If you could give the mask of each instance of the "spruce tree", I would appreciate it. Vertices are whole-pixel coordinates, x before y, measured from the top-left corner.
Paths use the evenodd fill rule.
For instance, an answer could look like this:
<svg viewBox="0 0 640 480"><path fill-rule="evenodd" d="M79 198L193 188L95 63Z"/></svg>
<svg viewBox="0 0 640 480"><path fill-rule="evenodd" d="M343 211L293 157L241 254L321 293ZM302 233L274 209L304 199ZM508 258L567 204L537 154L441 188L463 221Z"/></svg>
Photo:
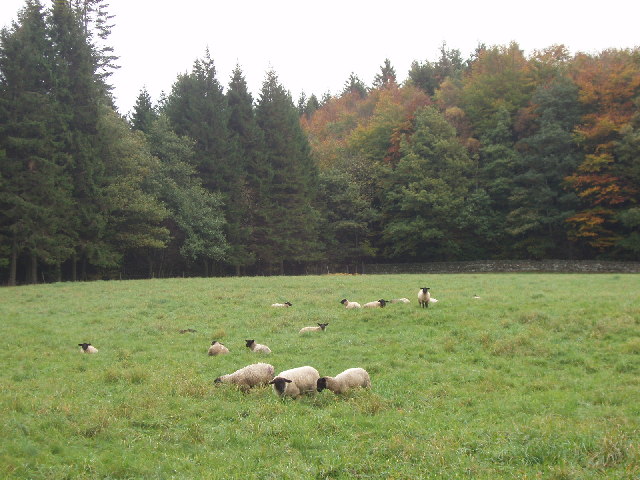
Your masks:
<svg viewBox="0 0 640 480"><path fill-rule="evenodd" d="M318 259L320 250L317 228L319 223L319 213L313 206L317 193L317 169L310 156L310 147L300 125L297 112L290 95L279 82L275 73L271 70L264 81L256 112L257 122L263 133L264 139L264 180L255 188L260 192L258 209L254 228L253 247L259 259L267 265L279 265L281 274L284 270L284 262L306 262Z"/></svg>
<svg viewBox="0 0 640 480"><path fill-rule="evenodd" d="M48 41L42 5L36 0L29 0L10 30L4 29L0 34L0 150L5 151L0 167L0 227L10 247L9 285L16 285L18 256L24 251L30 258L27 279L36 283L38 261L59 265L70 252L72 234L64 223L71 209L70 185L64 169L68 157L59 152L56 134L60 119L50 95L54 82L52 72L53 52Z"/></svg>
<svg viewBox="0 0 640 480"><path fill-rule="evenodd" d="M153 105L152 100L146 88L143 88L140 92L136 100L130 119L130 124L134 130L139 130L145 133L148 133L152 124L157 117L157 112Z"/></svg>

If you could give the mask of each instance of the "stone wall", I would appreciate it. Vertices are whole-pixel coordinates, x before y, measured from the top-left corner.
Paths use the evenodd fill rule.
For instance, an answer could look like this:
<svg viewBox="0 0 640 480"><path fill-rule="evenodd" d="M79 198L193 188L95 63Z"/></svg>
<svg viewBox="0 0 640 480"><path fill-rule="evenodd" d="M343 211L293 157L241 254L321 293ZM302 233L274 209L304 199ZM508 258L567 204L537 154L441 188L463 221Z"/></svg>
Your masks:
<svg viewBox="0 0 640 480"><path fill-rule="evenodd" d="M539 261L525 260L520 261L512 260L488 260L484 261L442 262L395 264L364 264L364 274L439 273L487 273L510 272L545 272L568 273L640 273L640 262L602 261L593 260L583 261L557 260L543 260Z"/></svg>

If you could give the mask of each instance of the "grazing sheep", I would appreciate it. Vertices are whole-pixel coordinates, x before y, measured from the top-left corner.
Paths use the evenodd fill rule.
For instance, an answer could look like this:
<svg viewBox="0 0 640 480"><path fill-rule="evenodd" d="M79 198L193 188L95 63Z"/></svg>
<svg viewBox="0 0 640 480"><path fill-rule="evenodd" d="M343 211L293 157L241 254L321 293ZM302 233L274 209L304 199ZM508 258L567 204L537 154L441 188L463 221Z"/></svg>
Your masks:
<svg viewBox="0 0 640 480"><path fill-rule="evenodd" d="M318 323L317 326L312 326L304 327L298 332L300 333L311 332L320 331L324 331L328 323Z"/></svg>
<svg viewBox="0 0 640 480"><path fill-rule="evenodd" d="M383 299L374 302L370 302L363 305L364 308L378 308L378 307L382 308L386 306L387 301Z"/></svg>
<svg viewBox="0 0 640 480"><path fill-rule="evenodd" d="M308 366L304 366L284 371L274 378L269 383L273 385L274 392L281 397L289 396L295 398L305 393L315 392L317 388L317 382L319 378L319 373L315 368Z"/></svg>
<svg viewBox="0 0 640 480"><path fill-rule="evenodd" d="M397 299L392 299L390 303L404 303L406 304L410 303L410 300L406 298L401 298Z"/></svg>
<svg viewBox="0 0 640 480"><path fill-rule="evenodd" d="M246 390L255 386L266 385L270 382L274 375L274 368L272 365L265 363L257 363L242 368L230 374L223 375L215 379L214 383L228 383L237 385Z"/></svg>
<svg viewBox="0 0 640 480"><path fill-rule="evenodd" d="M340 301L340 303L344 305L346 309L356 309L361 308L361 305L357 302L349 302L346 298Z"/></svg>
<svg viewBox="0 0 640 480"><path fill-rule="evenodd" d="M271 350L266 345L258 344L253 340L246 340L246 347L251 348L249 349L255 353L263 353L267 354L271 353Z"/></svg>
<svg viewBox="0 0 640 480"><path fill-rule="evenodd" d="M208 354L209 356L213 356L223 354L228 354L229 352L228 348L222 344L214 340L208 350Z"/></svg>
<svg viewBox="0 0 640 480"><path fill-rule="evenodd" d="M90 344L92 343L82 343L77 345L81 347L81 352L89 354L98 353L98 349L97 349Z"/></svg>
<svg viewBox="0 0 640 480"><path fill-rule="evenodd" d="M371 382L368 372L362 368L349 368L339 374L335 377L326 376L322 377L317 380L317 391L320 392L325 389L328 389L337 394L345 393L348 389L357 387L368 388L371 386Z"/></svg>
<svg viewBox="0 0 640 480"><path fill-rule="evenodd" d="M283 303L275 303L270 306L274 307L291 307L293 303L287 302Z"/></svg>

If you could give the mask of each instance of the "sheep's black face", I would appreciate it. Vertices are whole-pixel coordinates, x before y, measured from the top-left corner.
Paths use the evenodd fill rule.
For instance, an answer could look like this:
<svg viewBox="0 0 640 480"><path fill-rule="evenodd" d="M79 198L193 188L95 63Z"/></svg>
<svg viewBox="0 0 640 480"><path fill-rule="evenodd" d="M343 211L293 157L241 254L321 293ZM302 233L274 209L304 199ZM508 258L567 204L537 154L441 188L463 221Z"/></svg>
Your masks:
<svg viewBox="0 0 640 480"><path fill-rule="evenodd" d="M385 307L387 302L385 301L387 300L381 299L379 301L381 307Z"/></svg>
<svg viewBox="0 0 640 480"><path fill-rule="evenodd" d="M328 323L323 323L325 324L318 323L318 327L319 325L320 327L323 331L326 327L327 325L328 327Z"/></svg>
<svg viewBox="0 0 640 480"><path fill-rule="evenodd" d="M214 382L215 383L222 383L221 377L219 377L215 379Z"/></svg>
<svg viewBox="0 0 640 480"><path fill-rule="evenodd" d="M255 343L254 340L246 340L246 347L250 347Z"/></svg>
<svg viewBox="0 0 640 480"><path fill-rule="evenodd" d="M347 299L344 299L339 302L344 305L345 304L348 302Z"/></svg>
<svg viewBox="0 0 640 480"><path fill-rule="evenodd" d="M292 382L291 380L281 377L276 377L270 382L269 383L274 385L275 389L280 395L284 394L286 388L286 384Z"/></svg>
<svg viewBox="0 0 640 480"><path fill-rule="evenodd" d="M288 302L285 302L285 305L290 306L288 307L292 306L292 303Z"/></svg>
<svg viewBox="0 0 640 480"><path fill-rule="evenodd" d="M327 388L326 379L327 378L323 377L317 380L317 391L320 392L325 389Z"/></svg>
<svg viewBox="0 0 640 480"><path fill-rule="evenodd" d="M92 345L89 343L80 343L82 344L78 344L78 346L82 347L83 350L87 350L88 346Z"/></svg>

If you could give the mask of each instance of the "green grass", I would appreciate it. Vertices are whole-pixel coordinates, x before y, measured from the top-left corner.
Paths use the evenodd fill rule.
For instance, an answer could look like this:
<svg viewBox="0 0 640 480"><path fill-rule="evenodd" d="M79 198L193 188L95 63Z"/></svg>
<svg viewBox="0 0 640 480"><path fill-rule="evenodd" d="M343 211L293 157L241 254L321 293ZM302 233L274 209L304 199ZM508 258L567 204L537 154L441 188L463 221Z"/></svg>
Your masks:
<svg viewBox="0 0 640 480"><path fill-rule="evenodd" d="M380 479L453 478L638 479L640 468L640 276L619 274L471 274L184 279L57 284L0 289L0 478L59 479L199 478L312 479L376 478ZM323 375L334 375L349 367L362 366L371 374L372 389L336 396L329 391L296 400L279 400L268 387L244 393L229 385L213 385L214 378L257 361L268 361L278 371L311 364ZM372 310L346 310L337 302L344 298L362 303L382 298L408 297L413 303ZM417 307L416 294L421 286L429 286L438 303L425 310ZM273 355L258 357L243 346L249 337L272 348ZM206 356L212 339L223 341L232 352L222 357ZM324 333L297 335L300 327L330 322ZM96 355L82 355L76 344L89 341L101 351ZM270 308L271 302L292 301L290 309ZM179 334L188 327L197 332Z"/></svg>

